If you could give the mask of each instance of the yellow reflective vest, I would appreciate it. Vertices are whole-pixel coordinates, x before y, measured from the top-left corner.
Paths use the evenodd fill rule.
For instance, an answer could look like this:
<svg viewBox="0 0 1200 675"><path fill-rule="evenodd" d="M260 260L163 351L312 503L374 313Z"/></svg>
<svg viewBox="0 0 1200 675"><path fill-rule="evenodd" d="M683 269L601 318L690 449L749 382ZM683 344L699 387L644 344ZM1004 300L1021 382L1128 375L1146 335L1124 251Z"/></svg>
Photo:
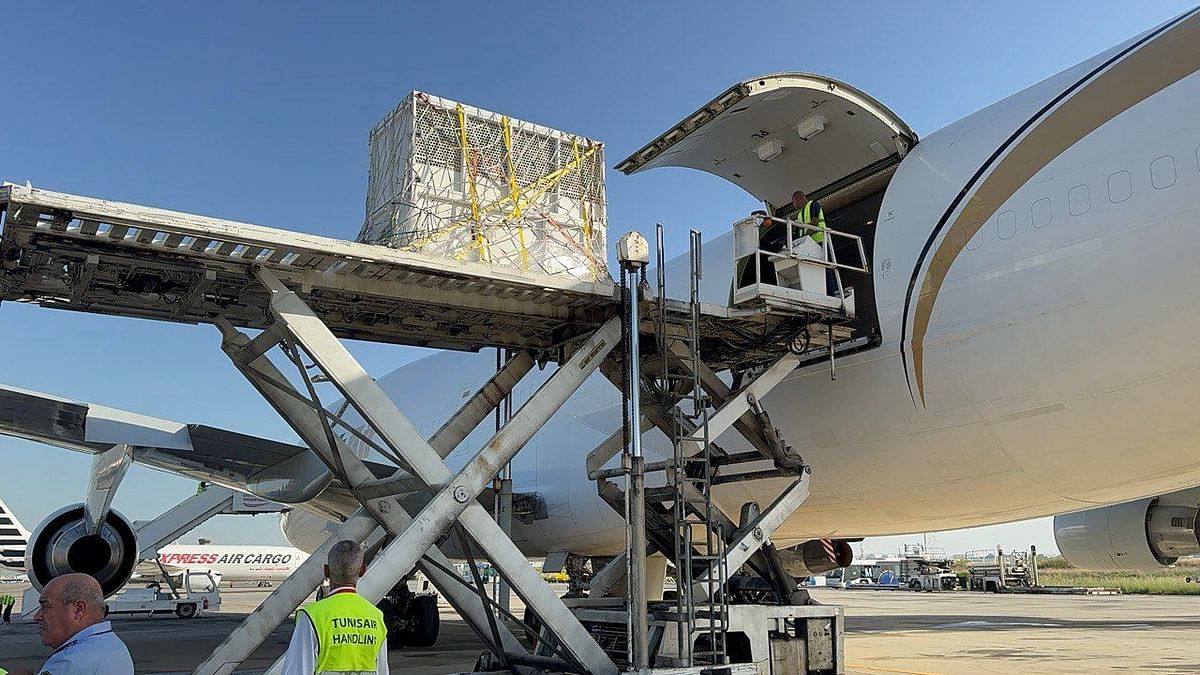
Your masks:
<svg viewBox="0 0 1200 675"><path fill-rule="evenodd" d="M379 650L386 647L386 628L382 612L355 592L339 592L319 601L307 605L300 610L307 615L315 630L318 648L316 673L361 672L375 672Z"/></svg>
<svg viewBox="0 0 1200 675"><path fill-rule="evenodd" d="M799 222L803 224L815 224L820 229L815 231L811 230L806 231L809 237L817 244L823 243L825 236L825 232L827 228L823 211L819 206L816 215L816 222L814 223L810 210L814 202L810 200L805 203L803 208L799 215Z"/></svg>

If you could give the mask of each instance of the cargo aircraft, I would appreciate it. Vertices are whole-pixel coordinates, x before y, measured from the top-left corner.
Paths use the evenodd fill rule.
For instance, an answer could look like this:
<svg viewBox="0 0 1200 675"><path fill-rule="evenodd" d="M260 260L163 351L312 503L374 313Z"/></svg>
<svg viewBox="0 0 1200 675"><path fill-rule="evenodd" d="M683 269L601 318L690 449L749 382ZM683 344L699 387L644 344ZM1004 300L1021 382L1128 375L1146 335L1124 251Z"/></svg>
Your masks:
<svg viewBox="0 0 1200 675"><path fill-rule="evenodd" d="M616 166L625 175L670 165L707 171L737 184L778 216L789 216L792 191L802 189L822 203L831 228L863 237L871 274L845 275L856 296L855 342L839 358L834 382L824 357L803 363L761 403L812 470L812 495L772 537L777 547L801 550L817 542L960 528L1053 516L1059 548L1072 563L1086 567L1132 569L1165 565L1200 550L1196 517L1200 499L1200 306L1193 291L1200 224L1200 10L1190 11L923 138L883 104L850 85L817 74L779 73L740 81ZM601 500L583 468L586 454L622 424L619 394L605 379L594 376L516 457L512 470L517 498L514 539L531 558L563 553L602 558L623 550L623 519ZM2 432L92 454L119 443L135 444L137 462L251 492L258 475L306 448L227 432L217 447L204 428L8 388L0 394ZM423 431L433 431L495 368L495 355L443 352L386 374L378 382ZM301 549L312 550L357 505L335 484L289 514L284 532ZM704 301L726 304L733 274L731 235L705 243ZM750 501L768 503L778 484L718 485L715 499L728 514ZM837 562L804 555L794 574L819 573ZM460 467L484 439L479 431L447 459ZM666 439L651 431L645 441L647 454L669 456ZM716 439L731 452L750 448L738 435ZM675 288L681 288L685 260L667 264ZM540 382L532 379L513 395L519 404ZM50 553L31 547L31 560Z"/></svg>
<svg viewBox="0 0 1200 675"><path fill-rule="evenodd" d="M163 547L158 552L157 561L143 561L135 571L139 576L156 576L163 573L174 576L184 572L211 572L222 582L272 582L284 580L309 556L306 552L289 546L227 545L202 544L174 544ZM7 505L0 500L0 568L23 573L26 568L26 553L31 534Z"/></svg>

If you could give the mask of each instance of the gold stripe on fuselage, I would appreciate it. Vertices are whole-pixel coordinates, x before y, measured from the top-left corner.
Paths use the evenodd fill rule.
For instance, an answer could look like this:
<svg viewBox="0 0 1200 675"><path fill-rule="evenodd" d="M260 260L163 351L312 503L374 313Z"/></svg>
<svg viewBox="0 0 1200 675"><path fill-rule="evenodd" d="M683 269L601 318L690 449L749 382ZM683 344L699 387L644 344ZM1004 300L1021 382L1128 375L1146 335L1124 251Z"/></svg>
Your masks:
<svg viewBox="0 0 1200 675"><path fill-rule="evenodd" d="M1012 195L1055 158L1100 126L1163 89L1200 69L1200 13L1195 13L1132 52L1087 83L1050 113L1013 147L971 196L947 230L930 260L915 308L911 346L913 369L922 405L925 401L923 370L923 347L934 305L951 265L974 235Z"/></svg>

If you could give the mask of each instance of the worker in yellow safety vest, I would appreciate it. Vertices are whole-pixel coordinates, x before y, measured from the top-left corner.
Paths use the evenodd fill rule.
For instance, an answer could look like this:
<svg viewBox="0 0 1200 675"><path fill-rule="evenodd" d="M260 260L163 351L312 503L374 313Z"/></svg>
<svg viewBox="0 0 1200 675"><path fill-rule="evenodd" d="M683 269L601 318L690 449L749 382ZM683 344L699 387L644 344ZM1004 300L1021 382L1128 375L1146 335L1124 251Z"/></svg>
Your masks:
<svg viewBox="0 0 1200 675"><path fill-rule="evenodd" d="M804 191L798 190L793 192L791 201L794 208L791 219L805 225L812 225L817 229L805 229L805 232L813 242L824 247L827 234L827 227L822 207L816 200L810 200ZM832 269L826 269L827 290L830 295L836 295L836 282ZM832 246L834 242L830 241L827 245Z"/></svg>
<svg viewBox="0 0 1200 675"><path fill-rule="evenodd" d="M0 619L6 624L11 623L11 615L15 602L15 597L9 594L0 595Z"/></svg>
<svg viewBox="0 0 1200 675"><path fill-rule="evenodd" d="M802 224L815 226L820 229L805 231L815 244L823 244L827 228L823 211L818 201L808 199L806 193L798 190L793 193L791 199L794 209L792 219Z"/></svg>
<svg viewBox="0 0 1200 675"><path fill-rule="evenodd" d="M283 675L312 675L343 673L388 675L387 648L387 632L383 613L356 592L356 583L365 572L363 552L359 544L349 539L337 543L329 551L324 571L331 588L330 594L323 599L306 605L298 611L291 642L284 658Z"/></svg>

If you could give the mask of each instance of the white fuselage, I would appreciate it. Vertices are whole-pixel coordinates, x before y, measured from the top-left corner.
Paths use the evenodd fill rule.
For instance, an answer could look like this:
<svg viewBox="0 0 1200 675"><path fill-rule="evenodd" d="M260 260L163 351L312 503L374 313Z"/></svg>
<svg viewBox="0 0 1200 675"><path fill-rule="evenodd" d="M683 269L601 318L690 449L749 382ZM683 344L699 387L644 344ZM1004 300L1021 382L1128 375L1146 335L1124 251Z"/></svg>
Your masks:
<svg viewBox="0 0 1200 675"><path fill-rule="evenodd" d="M1120 56L1134 39L926 137L906 155L885 193L871 259L883 344L840 360L834 382L824 362L797 370L763 401L775 425L812 468L812 495L773 538L783 546L818 537L859 537L967 527L1052 515L1200 485L1200 317L1196 270L1200 240L1200 79L1195 66L1168 85L1129 105L1025 173L1018 186L991 209L967 243L945 240L964 231L938 227L982 201L973 191L999 171L996 167L1049 112L1072 101L1058 98ZM601 554L621 549L622 519L598 498L583 466L586 454L620 425L619 394L604 378L592 377L513 461L515 490L543 495L550 518L516 525L516 537L530 556L557 550ZM379 381L423 433L431 434L494 369L494 353L470 355L442 353L401 368ZM705 245L705 300L724 304L732 272L730 237ZM725 512L735 515L745 501L770 502L781 484L759 481L719 488L718 498ZM460 467L487 440L491 428L478 430L449 459ZM926 327L917 332L916 308L923 296L934 299ZM737 434L724 434L718 442L729 451L751 449ZM652 432L645 442L648 456L667 452L664 438ZM544 378L528 379L515 394L519 405ZM927 283L934 264L947 271L938 289ZM675 274L674 294L683 294L684 282Z"/></svg>
<svg viewBox="0 0 1200 675"><path fill-rule="evenodd" d="M309 555L293 547L273 546L171 545L160 549L158 559L167 568L185 569L191 572L212 572L219 575L222 582L249 581L282 581L292 574Z"/></svg>

